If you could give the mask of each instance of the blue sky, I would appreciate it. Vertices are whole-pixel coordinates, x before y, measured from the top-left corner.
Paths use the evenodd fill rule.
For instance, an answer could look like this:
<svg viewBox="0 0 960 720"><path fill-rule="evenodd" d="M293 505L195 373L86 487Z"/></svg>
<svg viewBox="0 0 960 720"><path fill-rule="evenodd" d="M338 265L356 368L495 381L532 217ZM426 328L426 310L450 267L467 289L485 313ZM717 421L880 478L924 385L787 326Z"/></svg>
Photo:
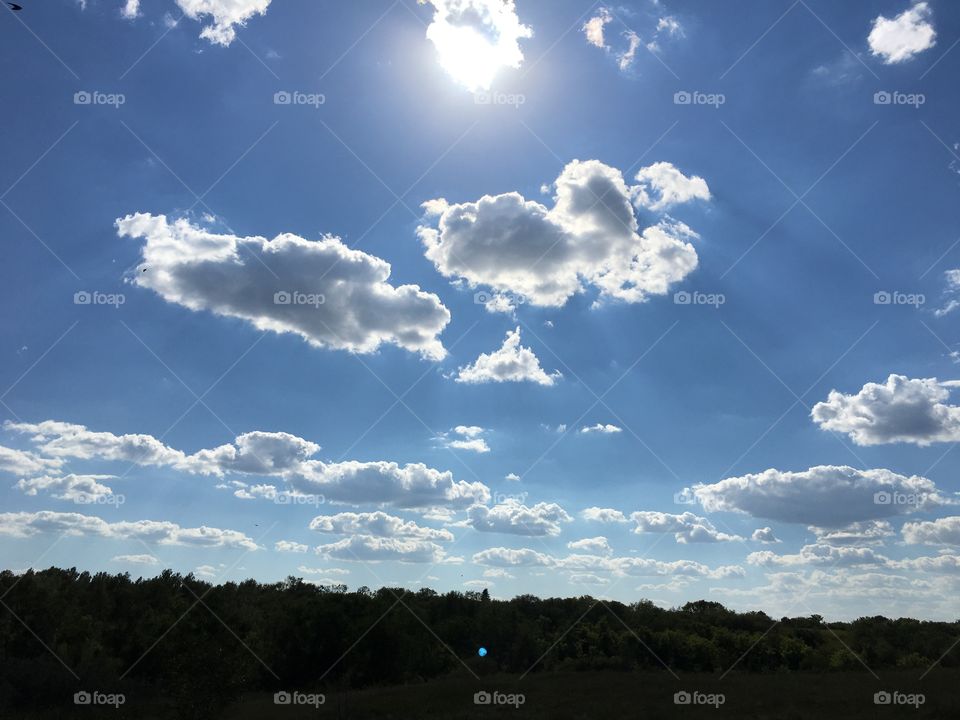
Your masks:
<svg viewBox="0 0 960 720"><path fill-rule="evenodd" d="M212 580L308 578L318 582L558 595L585 594L673 605L705 596L739 608L843 618L876 613L954 619L958 586L960 406L954 388L960 349L953 303L960 287L957 71L960 9L942 0L860 2L529 2L220 3L216 0L25 2L3 16L7 121L1 137L0 225L9 259L3 265L0 463L0 545L9 568L60 566L149 574L167 566Z"/></svg>

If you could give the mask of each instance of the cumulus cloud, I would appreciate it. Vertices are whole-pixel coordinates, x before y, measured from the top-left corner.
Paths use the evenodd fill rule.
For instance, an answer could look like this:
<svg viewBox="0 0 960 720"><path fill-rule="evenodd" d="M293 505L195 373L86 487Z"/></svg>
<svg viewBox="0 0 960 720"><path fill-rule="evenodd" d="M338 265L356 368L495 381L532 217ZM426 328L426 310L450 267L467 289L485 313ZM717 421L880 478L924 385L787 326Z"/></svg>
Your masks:
<svg viewBox="0 0 960 720"><path fill-rule="evenodd" d="M611 424L605 424L597 423L596 425L583 427L578 431L582 434L591 434L595 433L604 434L616 434L622 432L622 428Z"/></svg>
<svg viewBox="0 0 960 720"><path fill-rule="evenodd" d="M513 549L502 547L496 547L481 551L473 555L472 561L477 564L503 568L508 567L522 567L549 566L553 564L552 558L542 553L529 549Z"/></svg>
<svg viewBox="0 0 960 720"><path fill-rule="evenodd" d="M546 386L552 386L561 375L558 371L548 375L541 366L539 360L531 348L521 346L520 327L508 332L501 348L489 354L483 353L471 364L460 368L455 381L472 384L495 382L522 382L527 381Z"/></svg>
<svg viewBox="0 0 960 720"><path fill-rule="evenodd" d="M769 527L755 529L751 536L751 541L766 543L779 543L780 541L775 535L773 530Z"/></svg>
<svg viewBox="0 0 960 720"><path fill-rule="evenodd" d="M31 452L0 446L0 471L20 476L37 474L52 471L57 471L61 466L63 462L61 458L47 458L41 457Z"/></svg>
<svg viewBox="0 0 960 720"><path fill-rule="evenodd" d="M570 542L567 545L568 549L582 552L587 554L604 555L611 555L613 551L606 537L602 536L587 538Z"/></svg>
<svg viewBox="0 0 960 720"><path fill-rule="evenodd" d="M815 536L818 544L841 545L882 545L885 539L895 534L889 521L881 520L870 520L868 521L856 522L841 528L823 528L812 526L808 528Z"/></svg>
<svg viewBox="0 0 960 720"><path fill-rule="evenodd" d="M960 545L960 516L938 518L932 521L906 522L901 530L905 542L909 544L931 544Z"/></svg>
<svg viewBox="0 0 960 720"><path fill-rule="evenodd" d="M276 542L274 546L275 551L280 552L306 553L309 547L305 544L299 543L292 541L281 540Z"/></svg>
<svg viewBox="0 0 960 720"><path fill-rule="evenodd" d="M43 533L53 533L127 540L138 540L166 545L214 547L232 547L253 550L259 549L254 541L241 532L202 526L198 528L183 528L173 522L144 520L132 522L126 521L109 523L97 517L74 513L62 513L49 511L0 513L0 535L24 538Z"/></svg>
<svg viewBox="0 0 960 720"><path fill-rule="evenodd" d="M372 562L393 561L405 563L439 563L447 558L441 546L429 541L379 537L364 535L355 535L337 542L318 546L316 550L317 554L333 559L345 561Z"/></svg>
<svg viewBox="0 0 960 720"><path fill-rule="evenodd" d="M885 64L894 64L908 61L918 54L934 46L936 41L936 33L930 20L932 12L927 2L916 2L913 6L891 19L881 15L874 19L871 30L868 36L868 41L872 54L881 58Z"/></svg>
<svg viewBox="0 0 960 720"><path fill-rule="evenodd" d="M255 431L238 436L234 442L189 454L166 445L148 434L123 435L92 431L82 425L49 420L38 423L4 423L6 429L25 434L47 454L58 458L97 459L128 462L146 466L166 466L186 473L220 476L232 473L278 477L287 483L288 491L284 492L269 484L253 485L233 480L237 496L244 499L265 498L296 494L319 495L330 501L348 504L372 504L416 509L461 508L490 501L490 490L480 482L455 481L451 472L437 470L420 463L401 465L386 461L324 463L311 457L321 448L317 444L288 433Z"/></svg>
<svg viewBox="0 0 960 720"><path fill-rule="evenodd" d="M455 437L443 436L442 439L446 447L480 453L486 453L490 451L490 447L482 436L486 431L484 428L476 426L468 426L458 425L451 431Z"/></svg>
<svg viewBox="0 0 960 720"><path fill-rule="evenodd" d="M454 539L452 534L448 530L425 527L381 511L360 513L345 512L334 515L314 517L309 526L311 530L325 533L349 535L358 534L380 537L444 541L448 542Z"/></svg>
<svg viewBox="0 0 960 720"><path fill-rule="evenodd" d="M698 266L698 256L691 242L700 237L685 224L665 217L641 231L631 199L642 196L639 189L628 187L620 171L595 160L573 161L565 167L555 182L552 208L526 199L517 192L483 196L478 201L458 204L444 203L444 211L417 228L426 255L444 277L459 279L469 287L488 286L496 293L514 293L524 296L531 304L544 307L562 307L570 297L593 285L602 296L632 303L645 301L649 296L666 294L671 284L681 281Z"/></svg>
<svg viewBox="0 0 960 720"><path fill-rule="evenodd" d="M886 566L890 562L888 558L878 554L871 548L828 545L820 544L804 545L799 553L779 555L768 550L751 553L746 559L749 564L767 567L811 565L815 566L846 567L868 565Z"/></svg>
<svg viewBox="0 0 960 720"><path fill-rule="evenodd" d="M597 15L591 18L583 25L582 29L589 44L602 49L607 47L604 35L605 26L614 20L612 16L607 8L601 6Z"/></svg>
<svg viewBox="0 0 960 720"><path fill-rule="evenodd" d="M236 27L245 25L247 20L256 15L265 15L272 0L176 0L177 4L186 16L193 20L203 22L209 15L209 23L202 28L200 36L213 44L229 46L236 37Z"/></svg>
<svg viewBox="0 0 960 720"><path fill-rule="evenodd" d="M154 556L147 554L136 554L132 555L119 555L112 558L110 562L117 562L126 564L147 565L153 566L159 564L160 561Z"/></svg>
<svg viewBox="0 0 960 720"><path fill-rule="evenodd" d="M504 68L519 68L524 58L519 41L533 36L531 28L521 23L513 0L417 0L422 4L430 3L434 9L433 19L427 29L426 36L433 44L437 52L439 63L454 80L471 91L489 90L497 72Z"/></svg>
<svg viewBox="0 0 960 720"><path fill-rule="evenodd" d="M43 476L19 480L15 486L29 496L35 496L40 492L50 493L55 498L83 504L96 502L101 499L114 495L112 489L98 481L111 479L115 477L111 475L85 475L69 474L64 476Z"/></svg>
<svg viewBox="0 0 960 720"><path fill-rule="evenodd" d="M709 201L711 196L707 183L702 177L696 176L688 177L669 162L657 162L640 170L636 176L638 184L631 189L634 203L639 207L655 211L661 211L676 205L698 200Z"/></svg>
<svg viewBox="0 0 960 720"><path fill-rule="evenodd" d="M242 237L212 233L181 218L170 223L165 216L137 213L115 221L120 236L145 240L141 258L147 271L136 274L131 283L155 292L165 300L193 310L246 320L259 330L295 334L314 346L371 354L384 344L392 344L436 361L447 355L438 337L451 318L438 297L412 285L394 286L388 283L392 267L384 260L348 247L333 235L314 242L286 232L271 240L261 237Z"/></svg>
<svg viewBox="0 0 960 720"><path fill-rule="evenodd" d="M858 445L873 445L903 442L926 446L934 442L955 442L960 439L960 407L948 404L950 389L956 385L955 381L941 382L935 378L913 379L892 373L884 384L866 383L856 395L848 395L832 389L827 400L816 404L811 411L812 419L823 429L847 434Z"/></svg>
<svg viewBox="0 0 960 720"><path fill-rule="evenodd" d="M891 517L934 508L947 503L931 480L917 476L904 476L886 469L859 470L848 466L817 466L798 472L769 469L761 473L729 478L713 484L700 484L691 488L694 496L708 512L727 511L745 513L757 518L832 528L840 528L855 522Z"/></svg>
<svg viewBox="0 0 960 720"><path fill-rule="evenodd" d="M125 0L125 4L121 7L120 14L124 19L133 20L140 16L140 0Z"/></svg>
<svg viewBox="0 0 960 720"><path fill-rule="evenodd" d="M638 534L645 533L660 533L673 532L676 542L683 544L715 542L740 541L744 538L718 531L709 520L689 512L681 514L673 514L655 511L639 511L631 514L629 519L637 524L633 532Z"/></svg>
<svg viewBox="0 0 960 720"><path fill-rule="evenodd" d="M621 511L608 508L590 507L582 511L581 515L585 520L606 523L623 523L627 522L627 518Z"/></svg>
<svg viewBox="0 0 960 720"><path fill-rule="evenodd" d="M554 536L559 534L561 530L560 523L571 522L572 518L556 503L538 503L531 508L513 499L509 499L492 507L477 504L469 508L467 512L468 517L466 524L481 532L494 532L521 535L542 536L547 535Z"/></svg>

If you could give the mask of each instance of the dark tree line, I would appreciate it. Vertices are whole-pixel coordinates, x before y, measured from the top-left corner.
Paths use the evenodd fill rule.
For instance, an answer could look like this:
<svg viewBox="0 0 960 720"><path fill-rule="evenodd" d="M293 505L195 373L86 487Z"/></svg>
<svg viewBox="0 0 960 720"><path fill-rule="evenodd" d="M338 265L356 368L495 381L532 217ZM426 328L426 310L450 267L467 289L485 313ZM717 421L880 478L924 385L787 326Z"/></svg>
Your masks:
<svg viewBox="0 0 960 720"><path fill-rule="evenodd" d="M722 672L739 660L737 671L760 673L862 669L857 653L870 668L928 668L960 637L960 624L866 616L850 623L825 623L820 616L774 619L761 612L736 613L715 602L695 601L675 609L661 609L648 601L600 603L590 597L541 599L527 594L504 602L476 592L439 594L427 588L414 593L400 588L348 592L345 586L319 587L292 577L281 583L262 584L252 580L215 586L168 570L151 579L53 568L19 575L3 571L0 580L0 710L61 704L80 689L123 692L133 701L148 698L153 708L168 703L171 717L207 717L244 693L300 689L321 692L402 683L418 683L463 670L463 662L478 674L584 670L660 670L664 664L678 672ZM940 661L943 667L960 667L960 650L954 649ZM489 650L485 658L477 657L480 646Z"/></svg>

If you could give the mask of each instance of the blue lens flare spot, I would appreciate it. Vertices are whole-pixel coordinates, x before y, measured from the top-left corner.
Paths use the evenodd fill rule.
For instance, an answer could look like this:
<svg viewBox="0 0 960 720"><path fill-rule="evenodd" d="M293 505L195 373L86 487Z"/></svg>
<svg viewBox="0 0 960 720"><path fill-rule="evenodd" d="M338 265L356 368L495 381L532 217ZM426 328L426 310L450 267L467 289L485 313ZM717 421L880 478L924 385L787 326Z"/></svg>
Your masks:
<svg viewBox="0 0 960 720"><path fill-rule="evenodd" d="M480 647L478 651L478 655L481 657L485 657L486 656L488 651L485 647Z"/></svg>

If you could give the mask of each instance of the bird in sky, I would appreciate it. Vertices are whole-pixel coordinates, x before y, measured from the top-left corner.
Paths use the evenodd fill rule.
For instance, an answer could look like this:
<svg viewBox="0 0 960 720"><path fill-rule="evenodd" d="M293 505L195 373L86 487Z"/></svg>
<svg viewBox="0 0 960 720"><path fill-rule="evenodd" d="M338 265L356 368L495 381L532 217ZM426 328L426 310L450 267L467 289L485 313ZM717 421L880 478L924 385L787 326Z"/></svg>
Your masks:
<svg viewBox="0 0 960 720"><path fill-rule="evenodd" d="M22 6L18 4L10 2L5 3L8 4L13 11L20 11L22 10Z"/></svg>

